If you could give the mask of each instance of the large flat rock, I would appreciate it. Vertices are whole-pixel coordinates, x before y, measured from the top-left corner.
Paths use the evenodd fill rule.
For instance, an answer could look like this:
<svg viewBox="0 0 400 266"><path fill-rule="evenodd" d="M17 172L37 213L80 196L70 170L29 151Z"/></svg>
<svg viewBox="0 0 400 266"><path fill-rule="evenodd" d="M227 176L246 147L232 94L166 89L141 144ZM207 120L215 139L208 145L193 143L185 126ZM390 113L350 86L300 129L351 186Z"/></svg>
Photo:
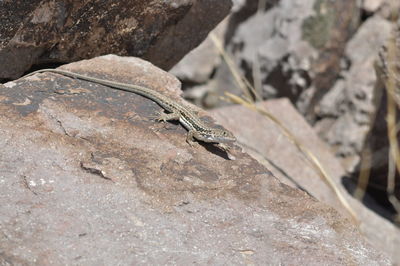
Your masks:
<svg viewBox="0 0 400 266"><path fill-rule="evenodd" d="M69 264L89 265L144 264L211 264L362 265L390 265L389 260L366 243L355 226L332 209L310 197L304 192L281 183L264 167L234 145L231 151L237 160L229 160L224 153L211 145L201 144L191 147L185 141L187 131L179 124L157 124L150 117L162 109L151 101L135 94L113 90L106 87L50 73L46 73L0 85L0 162L0 264L64 265ZM179 82L171 75L140 59L106 56L64 66L65 69L93 76L146 86L168 95L179 101ZM203 111L198 110L200 116L212 123Z"/></svg>

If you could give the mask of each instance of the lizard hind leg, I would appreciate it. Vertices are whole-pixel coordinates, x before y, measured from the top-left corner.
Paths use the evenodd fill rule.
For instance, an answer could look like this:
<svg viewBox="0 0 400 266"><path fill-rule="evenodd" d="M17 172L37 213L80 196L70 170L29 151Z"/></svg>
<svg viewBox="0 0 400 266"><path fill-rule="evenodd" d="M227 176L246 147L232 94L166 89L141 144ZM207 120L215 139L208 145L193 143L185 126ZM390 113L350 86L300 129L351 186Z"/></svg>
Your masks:
<svg viewBox="0 0 400 266"><path fill-rule="evenodd" d="M195 147L196 144L199 144L195 141L194 136L195 131L189 130L187 134L186 142L192 147Z"/></svg>

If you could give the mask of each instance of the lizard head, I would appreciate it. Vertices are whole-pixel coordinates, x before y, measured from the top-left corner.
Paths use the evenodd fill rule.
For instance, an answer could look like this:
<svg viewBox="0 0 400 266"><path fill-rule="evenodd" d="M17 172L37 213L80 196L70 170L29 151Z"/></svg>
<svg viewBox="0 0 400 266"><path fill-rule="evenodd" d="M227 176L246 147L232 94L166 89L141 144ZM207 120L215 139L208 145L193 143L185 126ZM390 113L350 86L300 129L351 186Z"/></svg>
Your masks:
<svg viewBox="0 0 400 266"><path fill-rule="evenodd" d="M196 136L195 137L200 140L204 142L213 143L232 143L236 141L236 139L232 133L226 130L222 129L214 129L211 131L197 132Z"/></svg>

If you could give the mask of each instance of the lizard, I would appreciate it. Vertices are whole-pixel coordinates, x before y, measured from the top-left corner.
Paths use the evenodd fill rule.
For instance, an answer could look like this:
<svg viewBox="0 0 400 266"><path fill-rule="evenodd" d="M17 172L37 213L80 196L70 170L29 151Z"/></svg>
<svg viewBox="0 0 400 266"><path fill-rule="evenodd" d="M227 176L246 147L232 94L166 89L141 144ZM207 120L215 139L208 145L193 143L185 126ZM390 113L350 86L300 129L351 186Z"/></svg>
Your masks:
<svg viewBox="0 0 400 266"><path fill-rule="evenodd" d="M178 120L188 131L186 140L189 145L193 147L195 140L210 143L218 144L222 149L227 150L226 144L232 143L236 141L236 139L231 132L221 128L210 127L204 123L192 109L179 103L172 99L152 89L142 86L102 79L97 78L84 75L73 72L57 69L42 69L30 73L24 76L23 78L37 74L47 72L59 74L68 77L96 83L118 90L130 92L140 95L153 101L162 107L162 108L169 113L160 113L159 117L155 120L162 121Z"/></svg>

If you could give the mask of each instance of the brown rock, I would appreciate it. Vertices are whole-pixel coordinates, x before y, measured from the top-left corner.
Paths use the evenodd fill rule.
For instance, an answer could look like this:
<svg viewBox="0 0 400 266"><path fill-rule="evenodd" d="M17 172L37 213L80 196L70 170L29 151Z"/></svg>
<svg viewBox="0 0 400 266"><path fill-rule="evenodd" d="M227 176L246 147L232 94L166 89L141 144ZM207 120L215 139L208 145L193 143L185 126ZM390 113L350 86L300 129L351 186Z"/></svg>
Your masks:
<svg viewBox="0 0 400 266"><path fill-rule="evenodd" d="M272 121L253 111L244 107L233 106L219 109L212 112L216 119L220 121L238 137L238 141L244 146L246 151L250 154L263 162L271 172L283 182L292 186L303 189L319 200L330 205L340 211L345 215L349 215L348 214L336 197L332 190L322 179L316 170L298 149L283 133ZM313 154L317 154L321 163L327 167L326 171L338 181L345 173L339 162L330 152L328 147L315 134L313 130L293 106L288 99L278 99L260 103L260 107L264 108L274 115L276 115L280 120L290 131L294 132L297 139L307 147Z"/></svg>
<svg viewBox="0 0 400 266"><path fill-rule="evenodd" d="M315 1L314 8L316 14L310 17L304 22L302 30L303 37L312 45L317 49L319 54L317 59L311 65L311 70L309 76L313 78L312 85L315 89L315 93L308 99L302 103L307 118L311 121L316 118L316 112L315 108L324 95L329 91L326 89L332 87L338 76L340 71L340 61L345 51L346 42L351 38L359 24L359 9L356 0L344 1Z"/></svg>
<svg viewBox="0 0 400 266"><path fill-rule="evenodd" d="M112 53L122 55L133 55L146 58L162 68L169 69L175 64L189 51L198 45L206 36L229 12L231 5L231 0L203 0L145 1L141 0L133 1L118 1L114 2L97 0L83 1L51 1L47 0L25 1L0 1L0 8L0 68L0 78L17 78L34 64L71 62L104 54Z"/></svg>
<svg viewBox="0 0 400 266"><path fill-rule="evenodd" d="M232 151L237 159L231 162L209 144L191 147L185 142L186 132L181 125L159 125L149 118L161 109L154 103L137 95L113 90L109 88L52 74L42 74L11 82L0 87L0 142L1 151L0 156L0 261L12 264L54 264L113 265L118 263L131 264L278 264L373 264L390 265L389 259L369 246L353 226L336 212L311 198L301 191L282 184L263 166L234 146ZM69 65L62 68L89 75L147 86L180 100L178 96L179 82L172 76L139 59L106 56Z"/></svg>

